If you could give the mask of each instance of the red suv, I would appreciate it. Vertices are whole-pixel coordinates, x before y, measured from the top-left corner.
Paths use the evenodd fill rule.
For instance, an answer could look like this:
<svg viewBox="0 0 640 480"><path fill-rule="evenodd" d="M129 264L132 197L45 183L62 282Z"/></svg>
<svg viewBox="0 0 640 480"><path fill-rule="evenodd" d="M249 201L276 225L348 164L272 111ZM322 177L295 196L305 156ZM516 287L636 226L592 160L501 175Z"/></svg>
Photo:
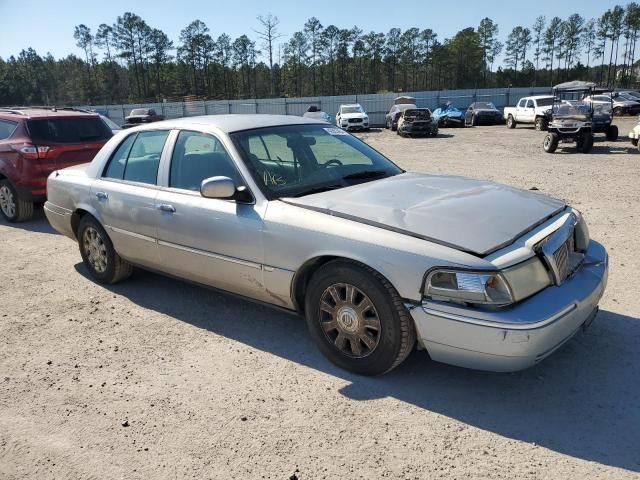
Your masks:
<svg viewBox="0 0 640 480"><path fill-rule="evenodd" d="M46 187L47 177L52 171L74 165L90 162L95 155L112 135L111 131L97 114L73 110L36 108L12 109L0 109L0 212L10 222L24 221L32 217L34 204L44 202L46 198Z"/></svg>

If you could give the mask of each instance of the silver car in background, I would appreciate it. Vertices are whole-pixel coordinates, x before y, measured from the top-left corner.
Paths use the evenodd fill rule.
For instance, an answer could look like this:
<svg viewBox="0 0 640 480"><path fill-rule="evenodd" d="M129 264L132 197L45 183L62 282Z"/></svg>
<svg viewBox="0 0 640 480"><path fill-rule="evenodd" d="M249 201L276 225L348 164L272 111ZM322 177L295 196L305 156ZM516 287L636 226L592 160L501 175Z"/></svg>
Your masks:
<svg viewBox="0 0 640 480"><path fill-rule="evenodd" d="M590 239L583 215L560 200L502 185L468 178L405 172L375 150L340 128L302 117L258 115L219 115L157 122L118 133L105 146L90 164L58 171L50 175L45 212L53 228L77 241L86 267L95 280L109 285L129 277L134 265L180 277L304 314L314 342L331 361L351 371L372 376L396 368L418 344L435 360L475 369L512 372L540 362L593 320L607 281L607 255L602 245Z"/></svg>

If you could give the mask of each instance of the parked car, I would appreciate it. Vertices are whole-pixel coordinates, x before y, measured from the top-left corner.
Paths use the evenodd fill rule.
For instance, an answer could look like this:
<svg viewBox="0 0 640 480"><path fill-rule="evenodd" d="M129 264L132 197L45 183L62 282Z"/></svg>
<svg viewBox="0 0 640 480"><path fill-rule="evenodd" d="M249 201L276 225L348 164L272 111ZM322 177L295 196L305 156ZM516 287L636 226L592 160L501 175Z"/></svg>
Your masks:
<svg viewBox="0 0 640 480"><path fill-rule="evenodd" d="M155 109L151 108L138 108L132 110L129 115L130 116L125 117L125 124L121 125L123 129L130 128L137 125L145 123L150 123L159 121L164 120L164 116L156 113Z"/></svg>
<svg viewBox="0 0 640 480"><path fill-rule="evenodd" d="M640 102L640 92L631 90L626 90L628 91L622 91L618 92L619 94L624 96L627 99L636 101Z"/></svg>
<svg viewBox="0 0 640 480"><path fill-rule="evenodd" d="M35 108L14 108L12 109L0 109L0 212L10 223L32 219L34 203L43 203L46 199L46 181L49 174L56 169L78 164L89 162L113 134L97 114L70 110Z"/></svg>
<svg viewBox="0 0 640 480"><path fill-rule="evenodd" d="M516 128L516 124L534 124L536 130L543 131L547 130L551 112L551 108L554 102L554 97L549 95L525 97L520 99L515 107L505 107L503 115L506 122L507 127L511 129Z"/></svg>
<svg viewBox="0 0 640 480"><path fill-rule="evenodd" d="M640 102L631 99L625 95L625 96L615 93L601 93L601 94L589 96L590 97L584 99L595 104L612 104L613 114L617 116L626 115L636 115L640 113Z"/></svg>
<svg viewBox="0 0 640 480"><path fill-rule="evenodd" d="M602 245L590 239L583 215L563 202L535 193L476 179L406 172L348 132L315 120L292 116L248 115L217 115L166 121L117 134L90 164L57 171L49 177L45 212L53 228L77 241L86 270L96 281L111 284L129 277L133 264L239 294L302 314L319 349L337 365L360 374L382 374L401 364L417 343L435 360L476 369L512 372L538 363L593 320L607 280L607 254Z"/></svg>
<svg viewBox="0 0 640 480"><path fill-rule="evenodd" d="M367 114L360 104L347 104L345 105L340 105L339 109L336 115L336 125L347 130L369 130L369 118Z"/></svg>
<svg viewBox="0 0 640 480"><path fill-rule="evenodd" d="M465 127L465 113L453 105L449 102L446 103L433 111L433 117L437 122L439 127Z"/></svg>
<svg viewBox="0 0 640 480"><path fill-rule="evenodd" d="M629 133L628 136L633 146L638 148L639 152L640 150L639 140L640 138L640 120Z"/></svg>
<svg viewBox="0 0 640 480"><path fill-rule="evenodd" d="M407 109L417 109L416 103L416 99L412 97L402 96L396 98L388 113L385 116L385 128L390 129L395 132L397 129L398 120L402 112Z"/></svg>
<svg viewBox="0 0 640 480"><path fill-rule="evenodd" d="M408 136L412 137L417 136L437 136L438 132L438 124L433 118L431 112L428 108L407 109L402 112L399 118L397 126L397 134L401 136Z"/></svg>
<svg viewBox="0 0 640 480"><path fill-rule="evenodd" d="M465 124L469 126L474 126L483 124L486 125L495 125L504 123L503 115L501 111L497 109L493 103L489 102L473 102L468 108L465 114Z"/></svg>
<svg viewBox="0 0 640 480"><path fill-rule="evenodd" d="M307 111L303 115L303 117L312 119L319 120L329 123L331 123L331 118L326 112L322 111L316 106L313 105L308 107Z"/></svg>

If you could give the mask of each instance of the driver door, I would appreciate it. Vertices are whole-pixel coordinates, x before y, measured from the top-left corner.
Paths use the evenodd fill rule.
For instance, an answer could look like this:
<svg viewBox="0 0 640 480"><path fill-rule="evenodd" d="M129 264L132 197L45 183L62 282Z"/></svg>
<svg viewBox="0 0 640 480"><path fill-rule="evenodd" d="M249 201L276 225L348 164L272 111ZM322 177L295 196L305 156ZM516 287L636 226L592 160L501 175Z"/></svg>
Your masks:
<svg viewBox="0 0 640 480"><path fill-rule="evenodd" d="M262 271L263 254L263 221L253 203L241 203L234 200L206 198L200 194L201 180L216 176L230 177L240 187L244 182L233 161L218 138L210 134L184 130L178 134L171 158L165 187L156 196L156 207L159 212L158 228L158 251L164 271L191 280L254 298L264 298Z"/></svg>

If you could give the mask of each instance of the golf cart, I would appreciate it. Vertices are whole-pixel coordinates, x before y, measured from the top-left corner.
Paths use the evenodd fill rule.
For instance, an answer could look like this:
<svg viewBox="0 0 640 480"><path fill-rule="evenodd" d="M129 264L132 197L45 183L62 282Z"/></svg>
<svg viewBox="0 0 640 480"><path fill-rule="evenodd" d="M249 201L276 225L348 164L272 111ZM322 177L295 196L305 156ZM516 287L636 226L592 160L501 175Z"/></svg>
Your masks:
<svg viewBox="0 0 640 480"><path fill-rule="evenodd" d="M592 101L582 99L592 96L596 86L593 82L573 81L563 83L553 87L553 103L550 120L548 127L548 132L543 142L543 148L548 153L554 153L560 143L575 143L578 150L583 153L589 153L593 146L594 139L592 126L594 113Z"/></svg>

